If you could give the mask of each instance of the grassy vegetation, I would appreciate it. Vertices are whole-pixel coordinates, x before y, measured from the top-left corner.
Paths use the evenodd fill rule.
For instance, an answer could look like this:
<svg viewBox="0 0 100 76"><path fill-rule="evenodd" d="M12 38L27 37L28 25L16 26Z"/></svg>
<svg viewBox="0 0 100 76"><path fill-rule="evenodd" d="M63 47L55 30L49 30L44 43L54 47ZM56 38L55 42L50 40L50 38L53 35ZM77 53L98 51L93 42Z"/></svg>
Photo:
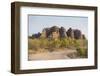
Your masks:
<svg viewBox="0 0 100 76"><path fill-rule="evenodd" d="M87 57L87 48L77 48L77 49L79 56L83 58L83 57Z"/></svg>
<svg viewBox="0 0 100 76"><path fill-rule="evenodd" d="M57 40L52 39L50 40L46 38L41 38L37 39L33 38L35 39L29 38L28 41L28 49L31 50L38 51L40 49L46 49L50 50L54 49L58 49L61 48L59 49L63 48L76 49L80 57L86 57L87 55L87 43L88 45L87 40L83 39L77 39L79 40L69 38L55 39Z"/></svg>

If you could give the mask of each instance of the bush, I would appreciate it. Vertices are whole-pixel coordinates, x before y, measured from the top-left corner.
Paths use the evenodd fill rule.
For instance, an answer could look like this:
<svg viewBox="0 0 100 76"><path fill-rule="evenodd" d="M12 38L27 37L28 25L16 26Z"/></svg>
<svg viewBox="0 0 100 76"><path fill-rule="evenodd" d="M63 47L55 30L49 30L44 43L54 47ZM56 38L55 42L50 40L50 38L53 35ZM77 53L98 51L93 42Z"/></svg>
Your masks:
<svg viewBox="0 0 100 76"><path fill-rule="evenodd" d="M35 39L29 38L28 41L28 49L31 50L45 49L52 49L56 50L56 48L60 49L58 48L63 48L76 49L78 52L80 56L86 56L87 54L87 48L86 50L87 46L87 40L77 39L79 40L68 38L60 38L62 39L59 38L55 40L56 39L49 39L49 40L46 38L37 38L39 39L33 38Z"/></svg>
<svg viewBox="0 0 100 76"><path fill-rule="evenodd" d="M38 47L43 48L48 48L49 47L49 43L48 39L44 38L41 38L37 40L40 42L40 46Z"/></svg>
<svg viewBox="0 0 100 76"><path fill-rule="evenodd" d="M62 38L60 42L61 43L61 47L65 47L66 48L69 44L69 40L68 42L67 38Z"/></svg>
<svg viewBox="0 0 100 76"><path fill-rule="evenodd" d="M28 49L34 50L38 50L38 49L40 46L40 41L39 43L38 39L29 39L28 42Z"/></svg>
<svg viewBox="0 0 100 76"><path fill-rule="evenodd" d="M87 57L87 48L82 48L84 47L80 48L82 47L76 49L80 57Z"/></svg>
<svg viewBox="0 0 100 76"><path fill-rule="evenodd" d="M58 38L57 40L51 39L53 40L49 40L49 47L52 48L59 48L61 44L61 42Z"/></svg>

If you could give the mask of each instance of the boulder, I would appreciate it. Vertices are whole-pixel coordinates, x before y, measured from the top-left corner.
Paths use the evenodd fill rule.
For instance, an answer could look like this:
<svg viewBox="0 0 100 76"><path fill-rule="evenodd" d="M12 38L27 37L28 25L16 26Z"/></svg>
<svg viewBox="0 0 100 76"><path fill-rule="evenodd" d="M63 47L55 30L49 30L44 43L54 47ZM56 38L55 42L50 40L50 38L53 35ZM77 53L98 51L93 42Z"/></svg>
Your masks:
<svg viewBox="0 0 100 76"><path fill-rule="evenodd" d="M71 38L74 38L74 30L71 28L69 28L66 33L67 33L67 36Z"/></svg>
<svg viewBox="0 0 100 76"><path fill-rule="evenodd" d="M41 33L39 32L37 33L32 35L33 38L39 38L41 35Z"/></svg>
<svg viewBox="0 0 100 76"><path fill-rule="evenodd" d="M54 26L50 28L50 37L53 39L57 39L59 36L59 27L58 26Z"/></svg>
<svg viewBox="0 0 100 76"><path fill-rule="evenodd" d="M62 27L59 29L60 37L63 38L67 37L66 30L64 27Z"/></svg>
<svg viewBox="0 0 100 76"><path fill-rule="evenodd" d="M76 29L75 31L74 29L74 38L77 39L81 39L82 38L82 34L80 30Z"/></svg>
<svg viewBox="0 0 100 76"><path fill-rule="evenodd" d="M44 28L42 32L43 34L44 32L45 37L49 37L48 36L50 32L50 28Z"/></svg>
<svg viewBox="0 0 100 76"><path fill-rule="evenodd" d="M83 33L82 35L82 39L86 39L85 35Z"/></svg>
<svg viewBox="0 0 100 76"><path fill-rule="evenodd" d="M54 26L50 28L51 32L59 32L59 27L58 26Z"/></svg>

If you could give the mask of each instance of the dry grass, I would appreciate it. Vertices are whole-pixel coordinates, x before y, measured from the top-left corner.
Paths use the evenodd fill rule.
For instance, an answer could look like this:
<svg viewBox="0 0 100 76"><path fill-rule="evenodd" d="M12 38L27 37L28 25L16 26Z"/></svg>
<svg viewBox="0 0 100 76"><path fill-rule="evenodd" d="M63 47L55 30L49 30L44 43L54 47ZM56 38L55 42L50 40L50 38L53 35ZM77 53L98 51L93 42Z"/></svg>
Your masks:
<svg viewBox="0 0 100 76"><path fill-rule="evenodd" d="M87 40L80 39L78 40L67 38L60 39L54 40L49 40L44 38L34 39L29 38L28 40L28 44L29 54L34 53L34 54L39 53L47 52L60 51L58 50L62 51L66 51L65 50L63 50L67 48L71 50L72 49L73 50L77 50L77 52L80 58L81 57L87 57L87 43L88 45Z"/></svg>

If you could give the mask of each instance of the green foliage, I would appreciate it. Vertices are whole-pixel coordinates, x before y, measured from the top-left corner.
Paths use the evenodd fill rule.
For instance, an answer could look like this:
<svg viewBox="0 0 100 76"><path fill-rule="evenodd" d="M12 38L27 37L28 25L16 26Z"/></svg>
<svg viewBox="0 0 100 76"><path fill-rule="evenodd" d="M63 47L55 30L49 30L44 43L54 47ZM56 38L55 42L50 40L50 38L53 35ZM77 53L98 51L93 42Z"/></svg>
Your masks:
<svg viewBox="0 0 100 76"><path fill-rule="evenodd" d="M82 47L76 49L80 57L87 57L87 48L80 48Z"/></svg>
<svg viewBox="0 0 100 76"><path fill-rule="evenodd" d="M31 49L37 50L40 46L40 41L39 41L36 39L29 39L28 42L28 49L30 49L33 50Z"/></svg>
<svg viewBox="0 0 100 76"><path fill-rule="evenodd" d="M55 40L56 39L49 40L49 44L48 42L50 48L59 48L61 44L59 39Z"/></svg>
<svg viewBox="0 0 100 76"><path fill-rule="evenodd" d="M61 41L61 47L65 47L66 48L69 44L69 40L68 42L67 38L63 38L59 41Z"/></svg>
<svg viewBox="0 0 100 76"><path fill-rule="evenodd" d="M62 48L66 48L73 49L73 48L77 50L77 51L81 58L82 57L86 57L87 55L87 40L79 39L78 40L69 38L61 38L54 40L56 39L39 38L37 40L36 38L32 39L33 38L29 38L28 41L28 49L32 50L45 49L50 49L48 50L53 49L59 48L57 49Z"/></svg>
<svg viewBox="0 0 100 76"><path fill-rule="evenodd" d="M38 47L44 48L48 48L49 44L49 41L45 38L41 38L37 40L40 42L40 46Z"/></svg>

